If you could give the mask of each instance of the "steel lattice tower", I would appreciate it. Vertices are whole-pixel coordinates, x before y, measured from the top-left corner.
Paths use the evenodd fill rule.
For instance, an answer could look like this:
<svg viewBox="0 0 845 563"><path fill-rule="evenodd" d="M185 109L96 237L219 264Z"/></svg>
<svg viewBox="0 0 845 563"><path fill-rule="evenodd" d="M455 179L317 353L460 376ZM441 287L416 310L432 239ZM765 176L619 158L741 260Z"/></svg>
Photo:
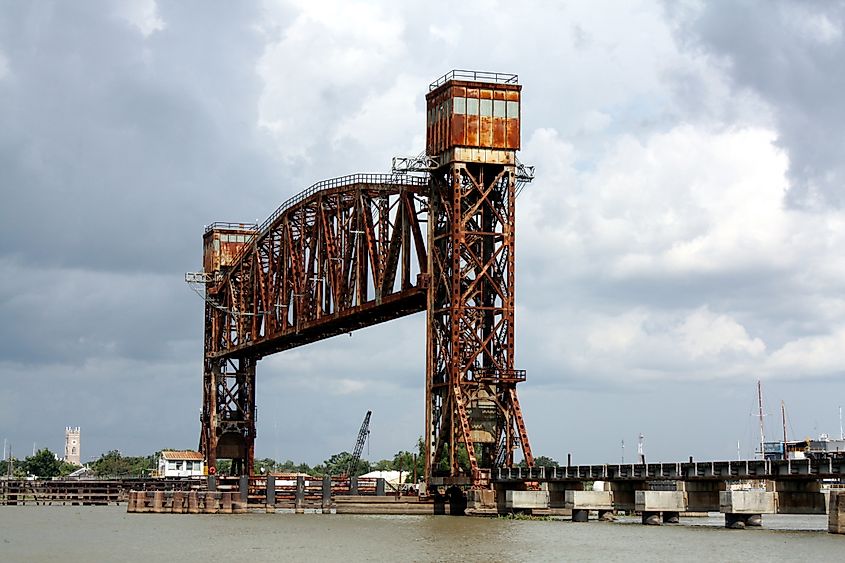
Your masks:
<svg viewBox="0 0 845 563"><path fill-rule="evenodd" d="M521 445L527 464L534 465L515 385L525 379L525 371L514 369L514 217L517 170L516 152L520 139L520 87L514 75L451 72L431 85L427 100L427 155L436 165L430 176L429 217L429 284L427 300L426 451L426 473L429 483L488 485L492 468L499 465L512 466L514 450Z"/></svg>

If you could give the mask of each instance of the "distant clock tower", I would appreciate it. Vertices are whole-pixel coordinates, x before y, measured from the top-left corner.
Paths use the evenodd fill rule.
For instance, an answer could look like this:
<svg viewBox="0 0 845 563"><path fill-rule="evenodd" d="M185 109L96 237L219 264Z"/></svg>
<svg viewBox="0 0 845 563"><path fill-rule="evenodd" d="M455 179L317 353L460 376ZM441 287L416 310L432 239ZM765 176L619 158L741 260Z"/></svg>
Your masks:
<svg viewBox="0 0 845 563"><path fill-rule="evenodd" d="M65 432L65 445L64 460L68 463L73 464L78 466L81 465L80 460L80 427L66 427Z"/></svg>

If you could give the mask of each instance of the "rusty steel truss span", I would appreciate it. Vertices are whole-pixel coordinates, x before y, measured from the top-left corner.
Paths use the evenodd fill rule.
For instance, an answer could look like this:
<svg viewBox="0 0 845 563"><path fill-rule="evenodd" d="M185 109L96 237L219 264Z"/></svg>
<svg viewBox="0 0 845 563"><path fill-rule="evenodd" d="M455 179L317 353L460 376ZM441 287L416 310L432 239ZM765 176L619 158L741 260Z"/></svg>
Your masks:
<svg viewBox="0 0 845 563"><path fill-rule="evenodd" d="M200 446L212 468L218 457L233 459L233 471L252 474L256 431L255 364L264 356L413 313L427 310L425 477L428 484L490 486L492 469L512 466L516 449L521 449L529 468L534 463L515 387L527 377L514 363L514 280L515 202L518 186L532 179L532 169L520 165L515 154L520 147L521 91L516 75L453 70L430 85L427 96L426 153L415 158L394 160L394 174L349 176L319 183L284 203L262 225L223 223L209 225L204 235L204 272L185 276L205 299L204 397Z"/></svg>
<svg viewBox="0 0 845 563"><path fill-rule="evenodd" d="M201 448L212 466L218 456L237 460L233 469L251 473L255 438L255 362L263 356L424 310L427 258L425 238L425 179L410 176L358 175L321 182L279 208L264 225L254 229L210 228L206 233L206 252L223 257L215 274L206 270L205 358Z"/></svg>

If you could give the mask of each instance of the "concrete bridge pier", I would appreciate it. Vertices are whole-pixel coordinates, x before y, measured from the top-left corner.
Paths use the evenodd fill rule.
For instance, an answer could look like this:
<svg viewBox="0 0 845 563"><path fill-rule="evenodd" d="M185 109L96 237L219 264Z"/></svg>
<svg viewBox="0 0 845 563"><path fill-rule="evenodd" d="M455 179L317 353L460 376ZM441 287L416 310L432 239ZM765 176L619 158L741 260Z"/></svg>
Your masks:
<svg viewBox="0 0 845 563"><path fill-rule="evenodd" d="M522 512L530 514L535 510L546 511L549 507L549 491L545 490L506 490L504 499L505 501L504 511L508 513Z"/></svg>
<svg viewBox="0 0 845 563"><path fill-rule="evenodd" d="M740 491L729 490L720 492L720 512L725 513L725 527L733 529L743 529L747 527L758 527L762 525L762 514L776 514L777 506L777 500L776 493L765 491Z"/></svg>
<svg viewBox="0 0 845 563"><path fill-rule="evenodd" d="M845 491L831 491L829 503L828 522L828 529L829 533L840 534L845 534Z"/></svg>
<svg viewBox="0 0 845 563"><path fill-rule="evenodd" d="M505 495L504 489L497 488L496 490L490 489L470 489L467 493L467 503L465 513L469 515L494 515L498 514L497 497Z"/></svg>
<svg viewBox="0 0 845 563"><path fill-rule="evenodd" d="M642 524L647 525L660 525L661 523L674 524L679 522L680 513L686 511L686 494L682 491L661 491L639 490L635 492L635 510L642 514Z"/></svg>
<svg viewBox="0 0 845 563"><path fill-rule="evenodd" d="M614 505L614 500L612 491L599 491L567 490L565 493L565 507L572 510L572 522L587 522L589 519L589 511L598 511L599 519L606 520L608 515L613 513Z"/></svg>

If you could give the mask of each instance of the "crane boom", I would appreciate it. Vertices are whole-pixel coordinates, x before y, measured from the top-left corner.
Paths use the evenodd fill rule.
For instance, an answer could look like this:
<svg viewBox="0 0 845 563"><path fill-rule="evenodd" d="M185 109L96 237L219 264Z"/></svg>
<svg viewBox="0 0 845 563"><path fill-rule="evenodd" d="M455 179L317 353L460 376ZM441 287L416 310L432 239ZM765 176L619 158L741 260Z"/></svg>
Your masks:
<svg viewBox="0 0 845 563"><path fill-rule="evenodd" d="M352 457L349 462L346 473L349 478L353 476L353 472L356 468L360 459L364 444L366 442L369 432L369 423L371 415L371 411L367 411L359 431L356 443Z"/></svg>

